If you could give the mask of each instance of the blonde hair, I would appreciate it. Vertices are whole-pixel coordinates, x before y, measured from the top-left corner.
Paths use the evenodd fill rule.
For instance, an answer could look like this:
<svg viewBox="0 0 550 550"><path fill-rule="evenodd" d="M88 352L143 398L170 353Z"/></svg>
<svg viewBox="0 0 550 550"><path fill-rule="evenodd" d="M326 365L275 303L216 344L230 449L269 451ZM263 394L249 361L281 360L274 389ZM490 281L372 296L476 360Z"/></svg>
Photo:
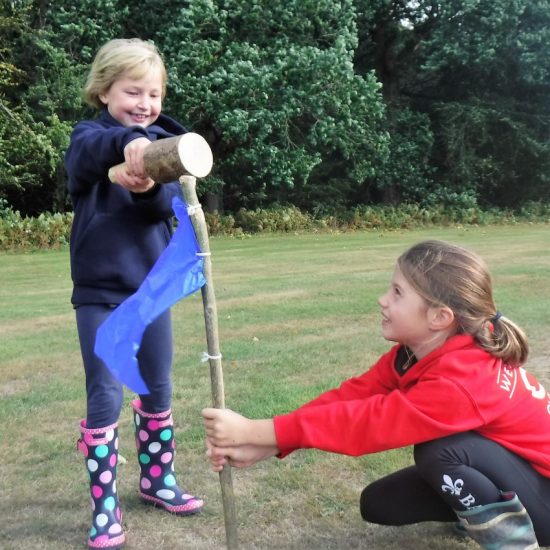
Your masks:
<svg viewBox="0 0 550 550"><path fill-rule="evenodd" d="M453 311L460 332L472 335L482 348L512 366L522 365L527 359L529 349L526 335L523 330L509 319L500 315L496 308L493 297L491 276L485 263L478 255L462 247L441 241L429 240L417 244L402 254L397 261L398 266L403 275L430 307L447 306Z"/></svg>
<svg viewBox="0 0 550 550"><path fill-rule="evenodd" d="M84 89L84 99L90 105L101 109L103 105L99 98L100 94L108 91L112 84L123 76L128 76L133 79L139 79L145 76L153 69L160 68L163 82L162 97L165 97L167 76L164 63L158 49L151 43L136 38L132 39L113 39L102 46L97 53L90 70Z"/></svg>

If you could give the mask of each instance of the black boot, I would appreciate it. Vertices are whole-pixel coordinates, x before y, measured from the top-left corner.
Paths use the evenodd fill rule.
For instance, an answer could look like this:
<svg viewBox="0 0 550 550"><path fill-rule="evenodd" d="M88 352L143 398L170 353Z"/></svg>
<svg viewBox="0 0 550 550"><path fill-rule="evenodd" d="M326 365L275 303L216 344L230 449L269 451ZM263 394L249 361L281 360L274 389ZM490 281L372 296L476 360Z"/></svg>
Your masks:
<svg viewBox="0 0 550 550"><path fill-rule="evenodd" d="M140 497L146 502L163 508L172 513L180 515L188 515L198 513L204 505L202 500L187 493L179 487L176 481L174 471L175 442L172 416L170 410L160 413L147 413L142 410L140 400L133 401L134 416L136 431L136 443L141 471L140 482Z"/></svg>
<svg viewBox="0 0 550 550"><path fill-rule="evenodd" d="M93 429L86 428L86 420L81 420L80 425L81 436L77 443L77 448L84 454L86 467L90 477L90 486L92 510L92 524L89 536L88 545L90 549L106 548L111 549L118 549L123 547L125 539L121 524L122 515L119 503L116 482L116 472L118 457L118 429L116 424L103 428Z"/></svg>

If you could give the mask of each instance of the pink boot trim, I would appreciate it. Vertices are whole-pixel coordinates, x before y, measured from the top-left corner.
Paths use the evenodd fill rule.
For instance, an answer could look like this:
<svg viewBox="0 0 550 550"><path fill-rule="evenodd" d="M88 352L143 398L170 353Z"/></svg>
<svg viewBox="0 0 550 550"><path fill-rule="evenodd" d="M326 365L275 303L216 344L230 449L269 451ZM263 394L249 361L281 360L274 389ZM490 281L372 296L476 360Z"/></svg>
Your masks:
<svg viewBox="0 0 550 550"><path fill-rule="evenodd" d="M178 505L171 505L160 499L140 492L140 497L146 502L163 508L169 512L179 515L191 515L200 512L204 504L204 503L201 499L193 498L184 504Z"/></svg>
<svg viewBox="0 0 550 550"><path fill-rule="evenodd" d="M117 537L98 540L93 541L88 539L88 548L92 549L101 548L108 548L114 550L122 548L125 542L125 536L126 535L122 534Z"/></svg>
<svg viewBox="0 0 550 550"><path fill-rule="evenodd" d="M115 423L106 427L98 428L86 428L86 420L84 419L79 422L79 428L83 438L77 442L77 446L81 451L79 444L83 440L89 445L97 446L107 444L109 440L106 437L102 438L93 438L94 435L106 434L108 431L113 430L118 427L118 423Z"/></svg>
<svg viewBox="0 0 550 550"><path fill-rule="evenodd" d="M173 425L173 418L171 413L171 409L160 413L150 413L144 412L141 408L141 400L133 400L132 405L134 410L140 417L151 420L153 424L160 428L168 427ZM163 420L156 420L161 419Z"/></svg>

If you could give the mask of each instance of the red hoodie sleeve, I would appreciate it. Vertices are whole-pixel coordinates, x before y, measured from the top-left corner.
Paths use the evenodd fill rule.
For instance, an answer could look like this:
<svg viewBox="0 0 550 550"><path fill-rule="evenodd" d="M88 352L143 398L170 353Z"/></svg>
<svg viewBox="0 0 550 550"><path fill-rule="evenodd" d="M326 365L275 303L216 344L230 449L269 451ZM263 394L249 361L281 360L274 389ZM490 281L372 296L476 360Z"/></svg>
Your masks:
<svg viewBox="0 0 550 550"><path fill-rule="evenodd" d="M274 422L277 444L283 456L298 448L313 448L338 453L357 456L405 446L476 428L483 424L483 419L466 391L454 382L443 377L420 381L407 391L396 389L388 393L378 393L350 399L332 400L301 408L291 413L275 417Z"/></svg>
<svg viewBox="0 0 550 550"><path fill-rule="evenodd" d="M300 414L304 409L315 408L333 403L366 399L367 397L380 394L385 395L392 391L396 386L396 376L393 367L397 350L400 346L395 346L390 351L382 356L370 369L360 376L349 379L336 388L327 391L295 410L293 414ZM298 447L283 447L279 445L281 452L278 457L283 458ZM274 421L276 427L278 422L283 422L279 419L290 415L286 415L283 417L275 417ZM278 443L282 443L281 442L277 436Z"/></svg>

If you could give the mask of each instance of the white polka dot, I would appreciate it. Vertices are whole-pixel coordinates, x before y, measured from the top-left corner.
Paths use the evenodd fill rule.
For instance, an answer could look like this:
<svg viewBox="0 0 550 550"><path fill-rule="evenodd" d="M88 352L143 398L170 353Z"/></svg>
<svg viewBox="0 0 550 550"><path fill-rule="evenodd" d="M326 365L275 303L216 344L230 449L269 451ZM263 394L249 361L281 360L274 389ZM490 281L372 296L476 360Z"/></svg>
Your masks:
<svg viewBox="0 0 550 550"><path fill-rule="evenodd" d="M105 434L105 436L108 441L112 441L114 437L114 430L110 429L112 430L108 430Z"/></svg>
<svg viewBox="0 0 550 550"><path fill-rule="evenodd" d="M135 422L136 426L139 426L140 424L140 418L138 414L135 414Z"/></svg>
<svg viewBox="0 0 550 550"><path fill-rule="evenodd" d="M169 500L174 499L176 495L175 495L174 491L173 491L166 489L162 489L158 491L157 490L156 494L159 498Z"/></svg>
<svg viewBox="0 0 550 550"><path fill-rule="evenodd" d="M147 478L145 477L141 479L141 487L144 489L148 489L150 488L152 484L150 480Z"/></svg>
<svg viewBox="0 0 550 550"><path fill-rule="evenodd" d="M158 442L152 442L148 447L149 452L153 454L158 453L161 448L161 444Z"/></svg>
<svg viewBox="0 0 550 550"><path fill-rule="evenodd" d="M105 484L109 483L112 479L112 474L108 469L100 474L99 479L101 482L101 483Z"/></svg>
<svg viewBox="0 0 550 550"><path fill-rule="evenodd" d="M106 525L108 521L108 517L107 515L102 513L103 514L98 514L96 518L96 524L99 526L97 527L102 527Z"/></svg>
<svg viewBox="0 0 550 550"><path fill-rule="evenodd" d="M112 535L120 533L122 531L122 527L118 523L114 523L116 524L111 525L108 530L108 533Z"/></svg>
<svg viewBox="0 0 550 550"><path fill-rule="evenodd" d="M92 459L89 459L87 462L87 466L89 471L91 472L95 472L98 468L98 462Z"/></svg>
<svg viewBox="0 0 550 550"><path fill-rule="evenodd" d="M112 488L112 492L115 493L117 492L117 483L115 479L113 482Z"/></svg>

